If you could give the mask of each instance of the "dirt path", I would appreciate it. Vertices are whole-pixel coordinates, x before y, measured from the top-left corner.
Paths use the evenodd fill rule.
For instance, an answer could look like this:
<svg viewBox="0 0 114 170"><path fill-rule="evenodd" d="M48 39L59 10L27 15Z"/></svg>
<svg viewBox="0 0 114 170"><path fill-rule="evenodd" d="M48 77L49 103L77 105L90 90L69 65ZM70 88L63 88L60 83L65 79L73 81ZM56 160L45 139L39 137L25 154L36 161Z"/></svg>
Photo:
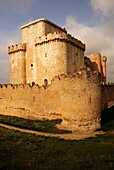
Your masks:
<svg viewBox="0 0 114 170"><path fill-rule="evenodd" d="M40 132L32 130L22 129L24 128L19 128L17 127L4 124L0 124L0 126L4 127L5 128L14 130L22 132L29 133L42 136L49 137L56 137L65 139L70 140L79 140L91 137L94 137L99 134L103 134L103 132L93 132L89 133L85 132L87 133L74 132L69 134L65 133L67 134L56 134L50 133Z"/></svg>

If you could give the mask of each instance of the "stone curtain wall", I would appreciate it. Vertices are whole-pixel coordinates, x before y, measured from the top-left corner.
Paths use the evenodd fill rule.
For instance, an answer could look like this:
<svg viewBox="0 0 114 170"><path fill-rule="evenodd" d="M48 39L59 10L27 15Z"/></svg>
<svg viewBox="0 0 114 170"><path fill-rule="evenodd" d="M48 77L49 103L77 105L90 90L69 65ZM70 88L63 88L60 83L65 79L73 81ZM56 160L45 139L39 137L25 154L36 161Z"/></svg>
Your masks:
<svg viewBox="0 0 114 170"><path fill-rule="evenodd" d="M100 88L98 75L89 74L91 75L89 75L84 72L80 72L80 74L68 75L67 76L63 75L55 77L52 81L52 84L50 85L46 88L44 86L40 87L37 85L33 85L35 86L31 87L28 85L5 85L1 86L0 91L0 113L5 114L11 114L27 118L31 118L36 119L41 117L42 116L47 116L49 119L51 114L60 115L63 120L62 124L68 128L66 129L75 129L84 131L88 131L88 130L92 131L100 127L100 122L101 100L101 88Z"/></svg>
<svg viewBox="0 0 114 170"><path fill-rule="evenodd" d="M112 105L114 105L114 88L114 84L106 84L101 86L102 88L100 89L102 89L101 93L102 91L102 97L101 95L102 100L102 104L101 109L103 110L107 108L109 106L110 106L111 103L113 103Z"/></svg>
<svg viewBox="0 0 114 170"><path fill-rule="evenodd" d="M62 116L63 120L62 124L70 129L75 129L85 131L91 131L96 129L100 127L100 123L101 99L101 89L99 83L99 79L97 75L88 75L84 73L81 74L83 75L75 76L77 77L63 79L63 83L61 100L61 104Z"/></svg>

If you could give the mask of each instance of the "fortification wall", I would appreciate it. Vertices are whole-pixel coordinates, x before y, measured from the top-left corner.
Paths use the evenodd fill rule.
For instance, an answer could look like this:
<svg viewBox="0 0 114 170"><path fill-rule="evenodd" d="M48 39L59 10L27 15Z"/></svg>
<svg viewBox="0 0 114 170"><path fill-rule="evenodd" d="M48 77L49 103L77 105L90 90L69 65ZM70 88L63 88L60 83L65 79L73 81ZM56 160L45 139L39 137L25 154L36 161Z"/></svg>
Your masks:
<svg viewBox="0 0 114 170"><path fill-rule="evenodd" d="M110 83L106 84L105 84L101 86L101 91L102 89L101 93L102 91L101 95L102 93L101 97L102 101L102 108L101 106L102 110L103 110L107 108L108 107L110 107L110 104L113 103L114 103L114 84Z"/></svg>
<svg viewBox="0 0 114 170"><path fill-rule="evenodd" d="M80 74L68 75L67 76L63 75L55 77L52 81L52 84L50 85L46 88L44 86L40 87L37 85L33 85L35 86L31 87L28 85L5 85L1 86L0 91L0 113L5 114L11 114L27 118L34 118L34 119L47 116L50 118L51 114L60 115L63 120L63 125L67 127L67 129L72 129L86 131L91 130L91 131L96 129L100 127L100 117L101 103L100 105L101 99L101 92L99 84L99 80L97 75L88 75L84 72L80 72Z"/></svg>
<svg viewBox="0 0 114 170"><path fill-rule="evenodd" d="M64 84L62 92L61 108L62 112L62 116L63 120L62 124L67 127L72 128L76 128L74 129L85 131L94 130L100 127L100 120L101 100L101 88L99 84L99 80L98 75L88 75L83 72L81 76L72 78L64 79Z"/></svg>

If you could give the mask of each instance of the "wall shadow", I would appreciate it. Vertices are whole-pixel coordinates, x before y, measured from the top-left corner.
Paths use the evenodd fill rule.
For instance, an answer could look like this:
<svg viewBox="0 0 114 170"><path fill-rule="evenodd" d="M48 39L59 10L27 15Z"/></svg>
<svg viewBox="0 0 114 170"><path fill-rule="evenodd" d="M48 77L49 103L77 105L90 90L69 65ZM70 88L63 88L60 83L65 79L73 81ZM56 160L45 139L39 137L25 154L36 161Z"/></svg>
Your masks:
<svg viewBox="0 0 114 170"><path fill-rule="evenodd" d="M101 127L106 125L109 124L111 125L111 122L114 122L114 106L111 107L106 109L101 112ZM113 124L113 126L114 126L114 125Z"/></svg>

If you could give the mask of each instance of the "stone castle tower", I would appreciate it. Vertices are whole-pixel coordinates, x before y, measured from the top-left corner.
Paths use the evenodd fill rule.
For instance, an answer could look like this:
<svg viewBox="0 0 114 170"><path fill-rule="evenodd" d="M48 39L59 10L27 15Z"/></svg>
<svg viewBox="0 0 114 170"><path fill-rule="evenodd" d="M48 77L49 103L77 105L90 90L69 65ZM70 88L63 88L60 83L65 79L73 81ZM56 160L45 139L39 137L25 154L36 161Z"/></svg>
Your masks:
<svg viewBox="0 0 114 170"><path fill-rule="evenodd" d="M96 54L98 55L90 54L90 59L93 70L94 70L100 73L101 75L101 82L106 82L106 64L107 58L105 56L101 56L101 54L100 53Z"/></svg>
<svg viewBox="0 0 114 170"><path fill-rule="evenodd" d="M22 31L22 44L12 45L8 47L8 51L10 58L10 85L1 85L0 92L1 99L0 101L1 105L0 106L1 110L8 113L8 108L10 113L11 109L19 115L26 117L27 115L29 118L33 115L36 118L45 116L50 118L51 115L58 116L62 118L62 124L70 130L71 128L76 130L87 131L93 131L100 127L100 122L101 118L100 111L108 107L108 102L114 101L113 93L114 89L113 85L110 86L105 83L100 82L106 82L106 58L99 53L95 55L91 54L89 58L84 56L85 46L82 42L69 35L66 30L45 19L40 19L25 25L21 27ZM30 86L33 82L36 84L34 86Z"/></svg>
<svg viewBox="0 0 114 170"><path fill-rule="evenodd" d="M53 77L58 75L65 74L71 74L79 71L81 66L82 68L84 65L84 57L85 45L80 41L69 35L65 29L58 26L51 22L46 19L42 18L34 21L21 27L22 31L22 44L13 45L8 47L8 53L10 56L10 83L15 84L26 84L34 82L35 83L41 85L49 83L50 84Z"/></svg>
<svg viewBox="0 0 114 170"><path fill-rule="evenodd" d="M89 58L85 57L84 58L84 65L92 71L96 71L96 72L100 73L101 81L102 82L106 83L106 64L107 58L105 56L101 56L100 52L99 54L98 52L96 55L92 53L91 53Z"/></svg>

